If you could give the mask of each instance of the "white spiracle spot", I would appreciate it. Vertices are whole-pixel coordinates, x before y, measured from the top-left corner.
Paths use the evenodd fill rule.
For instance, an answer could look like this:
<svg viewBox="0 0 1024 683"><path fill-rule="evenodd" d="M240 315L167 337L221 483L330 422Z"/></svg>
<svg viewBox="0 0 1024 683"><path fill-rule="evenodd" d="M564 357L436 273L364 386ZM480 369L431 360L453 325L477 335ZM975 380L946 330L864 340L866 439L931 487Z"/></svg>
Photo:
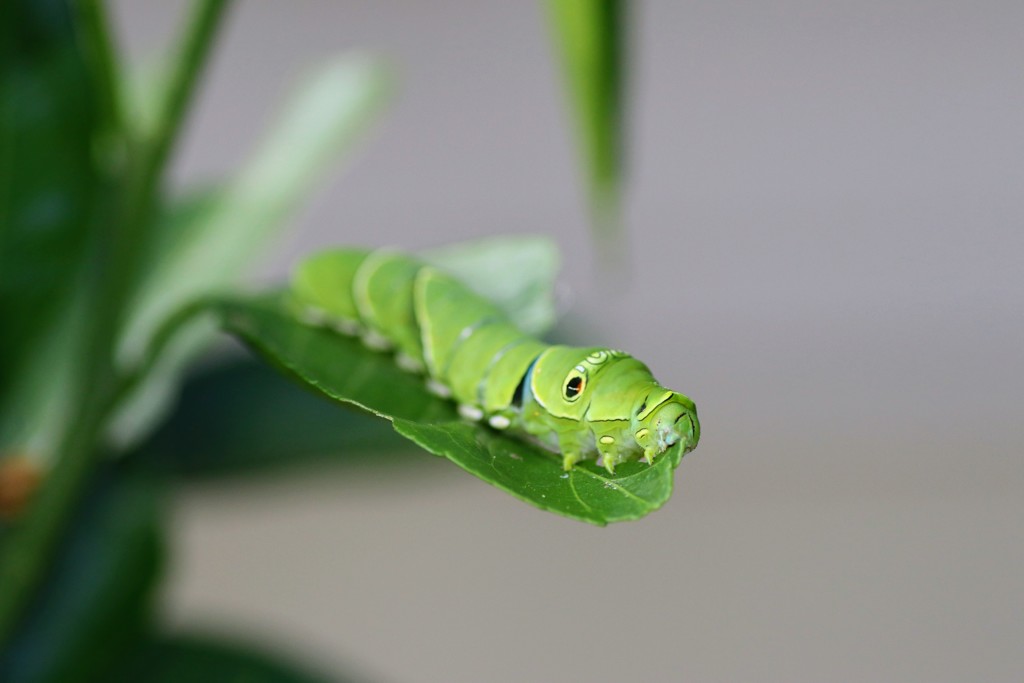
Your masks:
<svg viewBox="0 0 1024 683"><path fill-rule="evenodd" d="M510 426L511 422L509 418L503 415L493 415L488 421L490 426L495 429L502 430L506 429Z"/></svg>
<svg viewBox="0 0 1024 683"><path fill-rule="evenodd" d="M306 306L300 313L300 321L309 326L319 327L327 325L328 315L323 309L312 306Z"/></svg>
<svg viewBox="0 0 1024 683"><path fill-rule="evenodd" d="M460 404L458 407L458 412L463 418L474 421L479 421L483 416L483 411L479 408L475 406L467 404Z"/></svg>
<svg viewBox="0 0 1024 683"><path fill-rule="evenodd" d="M362 340L365 346L370 349L376 351L386 351L393 347L390 340L377 332L373 330L367 330L363 335Z"/></svg>
<svg viewBox="0 0 1024 683"><path fill-rule="evenodd" d="M336 319L332 321L331 326L335 331L342 335L351 337L358 336L361 332L361 326L355 321L344 319Z"/></svg>
<svg viewBox="0 0 1024 683"><path fill-rule="evenodd" d="M441 398L451 398L451 392L450 388L435 379L432 378L427 380L426 387L429 392Z"/></svg>
<svg viewBox="0 0 1024 683"><path fill-rule="evenodd" d="M396 365L403 370L412 373L421 373L424 369L424 365L420 360L403 352L399 352L395 357Z"/></svg>

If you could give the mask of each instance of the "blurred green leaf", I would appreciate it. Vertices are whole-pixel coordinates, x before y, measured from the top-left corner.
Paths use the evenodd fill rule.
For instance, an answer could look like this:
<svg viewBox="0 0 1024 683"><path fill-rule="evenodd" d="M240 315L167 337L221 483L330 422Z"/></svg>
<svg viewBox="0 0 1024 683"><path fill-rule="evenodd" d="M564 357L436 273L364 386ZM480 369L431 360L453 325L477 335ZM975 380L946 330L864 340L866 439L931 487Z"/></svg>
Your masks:
<svg viewBox="0 0 1024 683"><path fill-rule="evenodd" d="M592 215L598 246L608 251L619 238L620 203L623 177L626 37L627 3L623 0L547 0L549 18L563 63L572 108L575 115L579 141L587 168Z"/></svg>
<svg viewBox="0 0 1024 683"><path fill-rule="evenodd" d="M156 228L156 240L150 268L121 352L133 358L142 352L160 323L189 300L235 283L276 234L288 216L306 196L312 186L359 137L378 110L387 80L380 64L364 57L345 57L320 68L300 89L285 109L276 127L266 134L258 151L237 177L220 189L173 207Z"/></svg>
<svg viewBox="0 0 1024 683"><path fill-rule="evenodd" d="M6 322L0 341L0 362L13 363L19 359L15 351L47 323L75 277L88 234L88 219L96 177L91 147L96 122L90 80L76 45L71 13L65 3L58 0L16 0L0 5L0 176L0 318Z"/></svg>
<svg viewBox="0 0 1024 683"><path fill-rule="evenodd" d="M81 363L85 348L83 342L89 327L89 291L81 285L52 305L54 316L46 333L40 335L9 381L9 400L0 407L0 452L8 451L34 460L42 470L47 468L59 449L79 399L84 381Z"/></svg>
<svg viewBox="0 0 1024 683"><path fill-rule="evenodd" d="M450 272L476 292L501 307L514 323L529 334L542 334L551 328L555 320L555 307L552 294L559 267L559 255L557 245L549 238L541 236L498 236L429 250L419 255L426 261Z"/></svg>
<svg viewBox="0 0 1024 683"><path fill-rule="evenodd" d="M219 476L320 462L333 464L374 461L375 466L385 464L380 451L387 451L386 462L402 463L406 458L395 457L401 452L409 450L408 442L396 434L386 423L355 412L341 411L321 394L290 382L266 365L249 359L234 359L198 373L185 382L176 410L132 456L147 466L187 476Z"/></svg>
<svg viewBox="0 0 1024 683"><path fill-rule="evenodd" d="M60 683L66 681L102 680L107 667L136 647L148 621L164 554L160 489L152 479L110 465L98 473L70 529L25 617L0 657L0 679L6 683Z"/></svg>
<svg viewBox="0 0 1024 683"><path fill-rule="evenodd" d="M245 645L218 637L195 635L169 635L153 637L118 674L108 679L114 683L135 683L141 681L148 683L345 683L356 679L335 675L329 676L311 671L309 667L295 663L277 655L270 654L264 645Z"/></svg>
<svg viewBox="0 0 1024 683"><path fill-rule="evenodd" d="M72 15L66 3L59 0L16 0L0 4L0 329L0 448L48 450L61 438L67 400L77 380L74 363L80 356L84 334L72 311L78 307L84 260L89 251L92 209L99 182L93 152L96 117L90 77L77 46Z"/></svg>
<svg viewBox="0 0 1024 683"><path fill-rule="evenodd" d="M457 419L453 405L428 393L421 378L397 369L390 356L368 350L357 340L303 324L293 318L284 304L267 299L220 303L224 328L242 339L270 361L294 377L334 399L362 408L393 422L394 429L434 454L443 456L478 477L537 507L579 520L601 525L611 522L636 519L660 507L671 495L673 471L682 456L677 448L651 466L637 463L623 465L611 476L591 463L580 464L572 472L564 473L558 456L510 436Z"/></svg>
<svg viewBox="0 0 1024 683"><path fill-rule="evenodd" d="M381 65L365 57L349 57L333 61L316 72L297 94L250 163L235 179L216 190L171 207L157 226L154 250L148 258L147 276L135 304L119 353L122 363L130 366L139 363L161 324L194 299L232 286L265 248L318 178L358 139L379 110L388 81ZM208 330L186 329L154 368L150 380L124 403L113 427L115 441L123 445L132 443L145 433L166 409L182 366L211 338Z"/></svg>

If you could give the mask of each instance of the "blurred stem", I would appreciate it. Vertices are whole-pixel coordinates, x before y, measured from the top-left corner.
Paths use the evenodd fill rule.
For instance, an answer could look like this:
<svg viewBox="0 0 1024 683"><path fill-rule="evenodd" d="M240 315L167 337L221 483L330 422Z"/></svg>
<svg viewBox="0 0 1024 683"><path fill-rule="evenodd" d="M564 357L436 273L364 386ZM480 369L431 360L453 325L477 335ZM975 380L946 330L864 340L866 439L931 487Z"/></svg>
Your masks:
<svg viewBox="0 0 1024 683"><path fill-rule="evenodd" d="M111 411L125 398L131 394L148 375L178 332L204 314L219 312L217 307L221 300L215 297L201 297L190 302L178 309L164 320L154 333L146 348L143 358L132 368L122 373L114 395L109 403Z"/></svg>
<svg viewBox="0 0 1024 683"><path fill-rule="evenodd" d="M629 5L625 0L545 0L556 46L563 65L567 95L573 115L581 158L586 169L592 229L604 265L622 264L625 246L621 207L624 175L626 56Z"/></svg>
<svg viewBox="0 0 1024 683"><path fill-rule="evenodd" d="M115 178L113 168L106 167L96 194L92 218L98 239L91 263L90 283L94 298L93 319L84 360L84 391L57 461L23 518L5 537L0 563L0 651L11 635L26 604L46 571L55 544L101 451L107 421L122 393L120 385L131 380L116 377L113 356L126 304L131 297L138 261L166 165L220 22L228 5L228 0L198 0L194 3L152 138L140 141L120 174ZM79 0L82 34L95 83L108 107L116 101L114 54L106 27L105 12L98 0Z"/></svg>
<svg viewBox="0 0 1024 683"><path fill-rule="evenodd" d="M180 43L176 56L171 59L172 71L164 98L159 109L153 138L146 147L140 170L143 178L142 185L151 194L154 187L159 181L170 151L175 143L201 72L209 54L216 33L231 0L196 0L193 4L183 39Z"/></svg>
<svg viewBox="0 0 1024 683"><path fill-rule="evenodd" d="M139 141L126 184L123 214L112 231L111 250L111 284L104 305L114 317L107 327L111 334L106 350L113 355L124 309L136 282L139 257L146 249L146 229L151 223L170 153L178 139L188 106L192 99L219 25L229 5L230 0L194 0L183 36L171 61L171 76L157 112L157 119L150 138Z"/></svg>
<svg viewBox="0 0 1024 683"><path fill-rule="evenodd" d="M100 0L74 0L77 17L77 27L82 50L89 65L99 105L99 112L103 131L107 134L120 132L123 128L120 88L121 76L116 64L116 51L108 28L109 24L105 4Z"/></svg>

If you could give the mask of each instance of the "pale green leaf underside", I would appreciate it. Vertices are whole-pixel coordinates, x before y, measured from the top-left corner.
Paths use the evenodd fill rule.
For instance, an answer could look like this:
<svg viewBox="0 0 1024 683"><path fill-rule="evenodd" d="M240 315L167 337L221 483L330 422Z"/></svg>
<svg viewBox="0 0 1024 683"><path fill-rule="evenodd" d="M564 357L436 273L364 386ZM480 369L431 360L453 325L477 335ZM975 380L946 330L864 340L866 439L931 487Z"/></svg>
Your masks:
<svg viewBox="0 0 1024 683"><path fill-rule="evenodd" d="M582 463L570 472L563 472L559 456L515 438L477 424L459 420L451 403L427 393L422 378L397 369L390 356L368 350L358 341L300 323L277 298L217 303L225 330L236 335L274 364L302 382L336 400L360 407L392 422L396 431L429 451L446 458L481 479L537 507L579 520L601 525L617 521L637 519L660 507L671 495L673 472L681 457L678 449L670 451L652 466L637 462L621 465L612 476L590 463Z"/></svg>

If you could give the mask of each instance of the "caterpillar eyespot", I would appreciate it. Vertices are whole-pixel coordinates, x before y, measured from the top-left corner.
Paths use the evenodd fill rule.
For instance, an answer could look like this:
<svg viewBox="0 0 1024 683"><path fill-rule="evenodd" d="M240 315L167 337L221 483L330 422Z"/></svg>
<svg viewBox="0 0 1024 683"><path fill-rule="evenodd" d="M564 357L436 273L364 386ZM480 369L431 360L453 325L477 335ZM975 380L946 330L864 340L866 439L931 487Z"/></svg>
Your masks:
<svg viewBox="0 0 1024 683"><path fill-rule="evenodd" d="M565 387L565 396L567 400L572 401L576 400L582 392L584 388L584 378L580 375L575 375L568 380Z"/></svg>
<svg viewBox="0 0 1024 683"><path fill-rule="evenodd" d="M644 364L624 352L606 348L581 348L549 345L520 331L494 303L481 297L452 276L409 255L385 250L340 249L323 252L302 262L294 272L291 291L304 320L349 336L359 336L370 349L392 354L397 364L406 371L423 374L428 390L442 398L454 400L462 417L543 445L560 454L566 471L582 460L591 460L611 471L621 463L634 460L649 462L679 441L687 452L697 445L700 431L695 406L688 396L660 387Z"/></svg>

